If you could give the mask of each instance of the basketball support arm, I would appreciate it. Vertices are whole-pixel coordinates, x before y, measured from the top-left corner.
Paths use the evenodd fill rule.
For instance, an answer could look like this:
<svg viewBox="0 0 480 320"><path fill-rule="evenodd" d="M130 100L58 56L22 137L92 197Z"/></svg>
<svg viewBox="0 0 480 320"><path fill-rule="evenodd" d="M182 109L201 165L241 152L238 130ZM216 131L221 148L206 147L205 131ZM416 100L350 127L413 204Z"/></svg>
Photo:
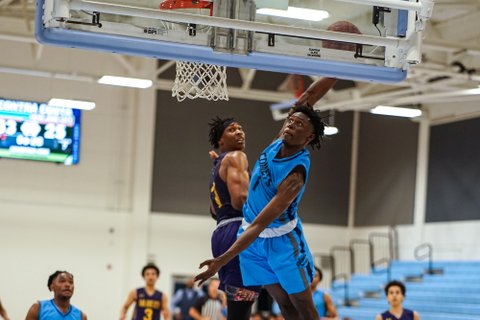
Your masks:
<svg viewBox="0 0 480 320"><path fill-rule="evenodd" d="M422 31L425 27L426 21L430 19L433 12L434 2L433 0L420 0L419 2L400 0L338 0L336 1L344 2L369 5L376 6L380 6L389 8L405 10L412 11L416 11L418 15L418 21L416 24L416 31Z"/></svg>

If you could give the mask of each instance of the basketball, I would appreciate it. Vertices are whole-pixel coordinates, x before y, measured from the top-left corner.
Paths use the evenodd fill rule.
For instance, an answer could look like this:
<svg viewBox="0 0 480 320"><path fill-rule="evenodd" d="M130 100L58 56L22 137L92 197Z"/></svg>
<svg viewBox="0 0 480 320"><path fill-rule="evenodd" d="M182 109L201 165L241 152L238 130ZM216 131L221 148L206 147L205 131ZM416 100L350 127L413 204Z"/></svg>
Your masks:
<svg viewBox="0 0 480 320"><path fill-rule="evenodd" d="M361 34L360 30L353 23L346 21L338 21L328 26L327 31L331 31L348 33ZM356 51L356 44L352 43L328 40L324 40L322 43L322 47L324 48L340 50L351 51Z"/></svg>

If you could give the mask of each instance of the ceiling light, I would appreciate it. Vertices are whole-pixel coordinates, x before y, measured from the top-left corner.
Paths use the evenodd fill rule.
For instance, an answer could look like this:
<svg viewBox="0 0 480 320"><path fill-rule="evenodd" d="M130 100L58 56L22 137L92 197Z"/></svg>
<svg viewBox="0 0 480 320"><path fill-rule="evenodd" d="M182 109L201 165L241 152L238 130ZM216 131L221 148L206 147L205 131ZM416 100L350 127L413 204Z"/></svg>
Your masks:
<svg viewBox="0 0 480 320"><path fill-rule="evenodd" d="M380 105L370 110L371 113L375 114L386 115L403 117L407 117L411 118L419 116L423 113L420 109L408 108L385 106Z"/></svg>
<svg viewBox="0 0 480 320"><path fill-rule="evenodd" d="M98 83L103 84L107 84L112 85L129 87L138 88L147 88L151 87L153 83L151 80L135 78L123 77L104 75L106 76L104 76L98 80Z"/></svg>
<svg viewBox="0 0 480 320"><path fill-rule="evenodd" d="M95 102L77 100L63 99L57 98L53 98L49 100L48 105L49 106L67 108L75 109L90 110L94 109L96 106Z"/></svg>
<svg viewBox="0 0 480 320"><path fill-rule="evenodd" d="M337 127L331 126L325 126L324 130L324 134L327 135L334 135L338 133L339 131Z"/></svg>
<svg viewBox="0 0 480 320"><path fill-rule="evenodd" d="M287 10L282 10L267 8L261 8L256 11L257 14L275 16L296 19L315 21L320 21L325 19L329 17L329 13L324 10L318 10L302 8L294 7L289 6Z"/></svg>

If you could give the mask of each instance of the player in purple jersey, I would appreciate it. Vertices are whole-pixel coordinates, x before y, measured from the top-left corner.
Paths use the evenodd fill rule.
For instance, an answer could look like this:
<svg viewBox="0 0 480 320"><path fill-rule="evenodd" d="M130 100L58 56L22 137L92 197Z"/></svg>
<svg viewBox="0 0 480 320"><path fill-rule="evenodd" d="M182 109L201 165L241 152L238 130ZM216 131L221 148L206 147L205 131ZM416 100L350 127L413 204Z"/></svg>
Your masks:
<svg viewBox="0 0 480 320"><path fill-rule="evenodd" d="M390 305L390 309L381 314L376 315L376 320L420 320L419 314L415 311L404 309L402 305L405 297L406 291L405 285L399 281L390 281L385 288L385 292L388 301Z"/></svg>
<svg viewBox="0 0 480 320"><path fill-rule="evenodd" d="M26 320L55 320L59 319L68 320L87 320L86 315L70 303L70 300L74 292L74 282L73 275L66 271L57 271L49 276L47 284L49 290L54 292L54 298L51 300L47 300L39 301L33 304L28 311L26 318Z"/></svg>
<svg viewBox="0 0 480 320"><path fill-rule="evenodd" d="M167 298L165 294L155 289L155 285L161 272L155 264L147 264L142 270L142 276L145 281L145 287L131 290L121 310L120 320L125 320L127 312L131 304L135 303L135 309L131 320L159 320L162 312L164 319L168 320L170 319L170 315Z"/></svg>
<svg viewBox="0 0 480 320"><path fill-rule="evenodd" d="M217 257L227 251L234 242L243 217L242 208L248 194L249 180L248 161L244 152L245 144L245 134L241 125L232 118L221 119L217 117L211 121L210 126L209 139L212 146L220 152L219 157L213 152L214 163L209 184L210 196L210 209L212 216L217 222L217 226L212 235L211 243L213 256ZM250 316L253 302L258 297L259 287L244 287L238 258L237 256L219 270L220 288L227 294L227 320L248 320Z"/></svg>

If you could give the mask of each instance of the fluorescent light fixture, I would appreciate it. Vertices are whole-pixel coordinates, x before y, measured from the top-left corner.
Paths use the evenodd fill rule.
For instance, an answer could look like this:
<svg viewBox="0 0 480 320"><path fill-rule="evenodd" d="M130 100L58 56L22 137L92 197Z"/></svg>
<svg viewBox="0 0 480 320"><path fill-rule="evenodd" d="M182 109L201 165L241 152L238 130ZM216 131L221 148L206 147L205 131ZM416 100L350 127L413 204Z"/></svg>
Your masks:
<svg viewBox="0 0 480 320"><path fill-rule="evenodd" d="M370 112L374 114L386 115L403 117L407 117L411 118L419 116L423 113L420 109L408 108L396 107L380 105L370 110Z"/></svg>
<svg viewBox="0 0 480 320"><path fill-rule="evenodd" d="M49 106L67 108L75 109L90 110L94 109L96 106L95 102L77 100L63 99L57 98L53 98L49 100L48 104Z"/></svg>
<svg viewBox="0 0 480 320"><path fill-rule="evenodd" d="M338 133L339 131L337 127L331 126L325 126L324 130L324 134L327 135L334 135Z"/></svg>
<svg viewBox="0 0 480 320"><path fill-rule="evenodd" d="M123 77L104 75L106 76L104 76L98 80L98 83L103 84L107 84L112 85L129 87L138 88L147 88L151 87L153 83L151 80L135 78Z"/></svg>
<svg viewBox="0 0 480 320"><path fill-rule="evenodd" d="M287 10L282 10L267 8L261 8L256 11L257 14L275 16L296 19L314 21L320 21L325 19L329 17L329 13L324 10L318 10L302 8L294 7L289 6Z"/></svg>

